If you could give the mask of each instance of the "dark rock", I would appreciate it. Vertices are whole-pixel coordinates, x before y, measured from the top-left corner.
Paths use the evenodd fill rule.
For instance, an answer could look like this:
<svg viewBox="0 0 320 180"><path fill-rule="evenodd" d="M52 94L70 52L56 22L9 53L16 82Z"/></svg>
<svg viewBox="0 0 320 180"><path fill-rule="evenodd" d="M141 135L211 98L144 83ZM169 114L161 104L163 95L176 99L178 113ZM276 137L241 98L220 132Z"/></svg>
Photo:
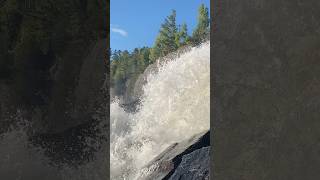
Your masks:
<svg viewBox="0 0 320 180"><path fill-rule="evenodd" d="M120 104L120 108L121 106L126 112L133 113L137 112L141 103L142 102L138 99L136 100L135 100L127 104Z"/></svg>
<svg viewBox="0 0 320 180"><path fill-rule="evenodd" d="M209 180L209 176L210 152L210 147L203 147L203 148L196 150L189 154L184 155L181 162L177 168L176 169L174 173L169 179L170 180L177 180L181 179L186 180Z"/></svg>
<svg viewBox="0 0 320 180"><path fill-rule="evenodd" d="M205 161L209 161L210 157L203 151L194 152L201 149L204 147L210 147L210 131L198 134L182 142L176 143L172 145L155 158L141 171L141 179L151 180L165 180L172 179L174 174L176 177L181 176L186 176L193 169L186 169L186 171L181 171L182 166L187 166L191 168L195 167L197 165L187 164L190 163L194 163L201 159L208 159ZM204 174L208 171L208 163L207 167L205 163L203 164L197 164L200 165L198 170L193 172L195 176L203 173L203 177L207 177L208 174ZM192 157L194 158L190 161L186 159Z"/></svg>

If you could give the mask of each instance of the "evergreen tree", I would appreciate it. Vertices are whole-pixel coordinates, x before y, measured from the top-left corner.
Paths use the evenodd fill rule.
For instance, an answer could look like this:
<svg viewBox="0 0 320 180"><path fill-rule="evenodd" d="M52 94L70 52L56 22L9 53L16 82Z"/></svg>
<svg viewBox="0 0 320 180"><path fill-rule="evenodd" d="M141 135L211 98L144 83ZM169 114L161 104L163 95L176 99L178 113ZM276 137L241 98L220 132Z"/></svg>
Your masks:
<svg viewBox="0 0 320 180"><path fill-rule="evenodd" d="M209 22L210 24L208 9L204 4L201 4L201 5L198 10L198 23L196 29L193 31L192 40L195 45L199 44L209 33Z"/></svg>
<svg viewBox="0 0 320 180"><path fill-rule="evenodd" d="M178 47L176 40L177 40L177 33L178 31L176 23L176 11L172 9L172 13L166 18L164 23L161 26L161 28L158 36L155 43L153 53L152 51L151 59L154 60L176 50Z"/></svg>
<svg viewBox="0 0 320 180"><path fill-rule="evenodd" d="M146 69L146 66L152 63L149 57L150 55L150 48L144 47L141 49L141 53L143 56L145 67Z"/></svg>
<svg viewBox="0 0 320 180"><path fill-rule="evenodd" d="M161 39L160 40L163 45L162 48L163 55L173 51L177 49L178 48L175 42L176 37L177 35L176 16L176 11L174 10L172 10L172 14L165 19L165 23L161 25L160 35Z"/></svg>
<svg viewBox="0 0 320 180"><path fill-rule="evenodd" d="M167 16L159 31L159 33L152 48L142 47L144 48L136 48L130 53L126 51L121 52L116 50L113 54L111 68L115 68L111 72L111 79L115 82L111 84L116 87L115 88L119 95L126 90L124 89L130 89L134 88L135 82L148 66L150 64L155 62L155 60L177 50L178 48L186 45L190 43L196 45L200 43L207 36L209 32L209 18L208 9L203 4L199 7L198 22L197 26L193 32L192 38L188 34L187 26L184 22L181 26L177 26L176 21L176 12L174 9L169 16Z"/></svg>
<svg viewBox="0 0 320 180"><path fill-rule="evenodd" d="M150 48L144 47L142 48L135 48L131 53L126 50L121 52L122 51L116 50L112 53L111 68L110 76L111 82L111 86L115 88L117 94L119 95L126 91L126 89L133 89L134 87L135 82L138 78L140 74L144 72L145 68L152 62L149 57L150 57Z"/></svg>
<svg viewBox="0 0 320 180"><path fill-rule="evenodd" d="M189 39L189 37L187 31L187 25L184 23L183 23L178 33L177 34L176 39L176 43L178 47L180 47L188 43Z"/></svg>
<svg viewBox="0 0 320 180"><path fill-rule="evenodd" d="M154 47L152 48L150 53L150 57L149 57L152 62L155 62L156 59L160 57L161 53L161 38L159 34L156 39Z"/></svg>

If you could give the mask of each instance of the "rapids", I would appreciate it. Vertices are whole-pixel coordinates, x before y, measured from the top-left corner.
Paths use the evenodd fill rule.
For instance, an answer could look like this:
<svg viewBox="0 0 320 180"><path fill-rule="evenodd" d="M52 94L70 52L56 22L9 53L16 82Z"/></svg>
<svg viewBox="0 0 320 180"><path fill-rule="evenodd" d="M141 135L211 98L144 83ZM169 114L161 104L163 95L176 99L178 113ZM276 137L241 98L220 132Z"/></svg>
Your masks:
<svg viewBox="0 0 320 180"><path fill-rule="evenodd" d="M111 128L110 158L111 160L111 180L117 180L138 179L139 171L150 161L167 147L175 142L179 142L195 134L209 129L210 125L210 42L205 42L201 46L193 48L179 57L168 61L159 68L159 72L155 74L149 74L147 83L143 88L144 94L141 98L141 104L136 113L127 113L120 107L118 100L111 102Z"/></svg>

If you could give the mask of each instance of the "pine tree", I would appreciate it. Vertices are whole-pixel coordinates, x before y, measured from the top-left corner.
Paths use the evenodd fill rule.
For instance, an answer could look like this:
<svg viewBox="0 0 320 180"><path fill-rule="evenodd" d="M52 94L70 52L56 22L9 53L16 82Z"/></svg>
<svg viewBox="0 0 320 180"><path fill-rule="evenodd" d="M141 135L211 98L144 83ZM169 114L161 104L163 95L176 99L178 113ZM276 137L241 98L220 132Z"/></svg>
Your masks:
<svg viewBox="0 0 320 180"><path fill-rule="evenodd" d="M154 47L151 49L149 59L150 57L151 62L155 62L155 60L161 56L161 41L160 37L161 38L159 34L156 39Z"/></svg>
<svg viewBox="0 0 320 180"><path fill-rule="evenodd" d="M183 23L178 33L177 34L176 39L176 43L178 47L180 47L188 43L189 39L189 37L187 31L187 25L184 23Z"/></svg>
<svg viewBox="0 0 320 180"><path fill-rule="evenodd" d="M197 45L197 44L201 43L202 40L206 37L209 32L209 22L210 24L208 8L203 4L201 4L198 10L198 23L196 28L193 33L192 38L193 43Z"/></svg>
<svg viewBox="0 0 320 180"><path fill-rule="evenodd" d="M161 26L161 28L159 34L157 38L150 57L153 61L159 57L161 57L171 52L175 51L178 47L177 42L176 44L178 29L177 30L176 19L176 11L172 9L172 13L166 18L164 23Z"/></svg>
<svg viewBox="0 0 320 180"><path fill-rule="evenodd" d="M167 54L177 49L178 48L175 42L176 37L177 33L176 18L176 12L177 11L173 10L171 15L166 18L164 24L162 24L160 32L161 42L162 42L164 46L162 48L163 54Z"/></svg>

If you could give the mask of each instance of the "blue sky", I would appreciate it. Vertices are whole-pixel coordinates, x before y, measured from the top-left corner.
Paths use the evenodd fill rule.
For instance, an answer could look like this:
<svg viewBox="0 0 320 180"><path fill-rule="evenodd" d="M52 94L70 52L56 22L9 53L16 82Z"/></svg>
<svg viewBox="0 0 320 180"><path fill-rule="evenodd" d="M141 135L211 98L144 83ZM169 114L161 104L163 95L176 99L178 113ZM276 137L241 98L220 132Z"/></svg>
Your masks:
<svg viewBox="0 0 320 180"><path fill-rule="evenodd" d="M210 6L210 0L111 0L110 5L111 16L110 17L110 44L113 51L114 49L121 50L128 50L130 51L137 47L152 46L162 24L167 16L171 14L172 9L175 9L177 14L176 20L178 24L186 23L188 27L189 35L197 23L197 14L198 8L202 2L209 8Z"/></svg>

